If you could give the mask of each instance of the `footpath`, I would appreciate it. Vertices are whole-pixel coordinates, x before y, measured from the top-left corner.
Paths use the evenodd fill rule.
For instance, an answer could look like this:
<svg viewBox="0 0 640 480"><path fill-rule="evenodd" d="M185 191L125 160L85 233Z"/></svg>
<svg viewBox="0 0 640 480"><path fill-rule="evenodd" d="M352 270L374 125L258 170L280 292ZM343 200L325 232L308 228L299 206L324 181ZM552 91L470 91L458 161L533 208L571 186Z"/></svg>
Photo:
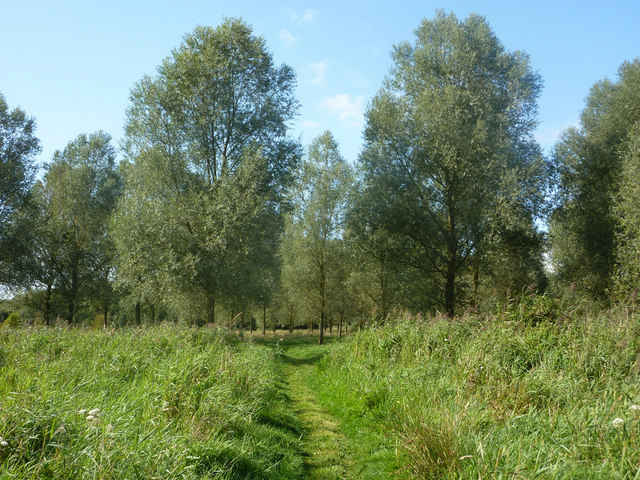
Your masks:
<svg viewBox="0 0 640 480"><path fill-rule="evenodd" d="M282 356L284 380L293 411L300 421L304 430L302 445L306 457L305 461L307 468L308 478L314 480L327 480L352 478L349 474L350 466L347 439L341 431L339 421L321 407L307 383L307 379L322 356L326 347L314 345L317 339L308 337L294 337L289 339L281 345L284 352Z"/></svg>

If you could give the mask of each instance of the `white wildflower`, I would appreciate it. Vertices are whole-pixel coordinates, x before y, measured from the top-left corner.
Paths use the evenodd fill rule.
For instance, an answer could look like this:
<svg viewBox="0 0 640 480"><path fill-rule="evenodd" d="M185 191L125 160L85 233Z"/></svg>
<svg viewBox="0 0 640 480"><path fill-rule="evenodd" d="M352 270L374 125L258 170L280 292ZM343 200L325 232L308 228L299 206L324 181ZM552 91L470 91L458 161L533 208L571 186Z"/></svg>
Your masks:
<svg viewBox="0 0 640 480"><path fill-rule="evenodd" d="M638 412L640 411L640 406L635 404L633 404L629 407L631 411Z"/></svg>
<svg viewBox="0 0 640 480"><path fill-rule="evenodd" d="M624 420L621 418L616 418L611 422L613 426L617 428L622 426L624 424Z"/></svg>
<svg viewBox="0 0 640 480"><path fill-rule="evenodd" d="M96 418L93 415L89 415L86 417L86 421L89 422L93 421Z"/></svg>
<svg viewBox="0 0 640 480"><path fill-rule="evenodd" d="M0 437L0 446L8 446L8 442L2 437Z"/></svg>
<svg viewBox="0 0 640 480"><path fill-rule="evenodd" d="M95 417L100 416L101 411L100 410L99 408L96 408L89 411L88 414Z"/></svg>
<svg viewBox="0 0 640 480"><path fill-rule="evenodd" d="M80 415L85 415L87 412L87 410L85 409L80 409L77 413Z"/></svg>

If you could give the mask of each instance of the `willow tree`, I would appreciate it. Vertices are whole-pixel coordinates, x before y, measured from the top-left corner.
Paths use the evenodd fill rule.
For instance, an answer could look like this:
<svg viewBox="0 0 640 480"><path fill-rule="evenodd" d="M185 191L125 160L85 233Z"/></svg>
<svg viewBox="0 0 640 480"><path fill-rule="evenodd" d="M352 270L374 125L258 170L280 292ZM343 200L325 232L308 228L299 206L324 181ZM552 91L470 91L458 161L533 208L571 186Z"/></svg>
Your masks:
<svg viewBox="0 0 640 480"><path fill-rule="evenodd" d="M40 258L41 266L47 266L41 273L45 276L38 280L45 284L51 280L51 266L55 276L54 285L56 290L64 299L67 309L67 321L73 325L80 301L96 294L97 285L108 281L110 267L112 263L112 245L108 230L109 220L121 191L121 183L115 167L115 152L109 135L103 132L98 132L89 135L81 134L61 151L56 151L45 175L38 206L45 218L42 227L36 230L42 237L37 239L38 248L33 253Z"/></svg>
<svg viewBox="0 0 640 480"><path fill-rule="evenodd" d="M269 263L258 260L273 255L273 241L261 241L263 235L273 235L279 228L263 230L264 226L280 226L283 195L299 155L299 146L287 136L288 124L297 112L298 104L293 95L295 80L293 71L286 65L276 66L262 38L254 35L250 27L240 20L231 19L216 28L198 27L161 63L155 76L146 76L133 87L126 123L126 143L135 181L130 183L120 208L140 210L144 224L130 226L147 248L136 258L122 259L127 262L147 262L150 255L163 258L163 271L168 285L191 297L206 308L206 319L213 323L217 300L238 289L245 291L248 280L233 275L240 265ZM146 242L143 232L147 224L154 225L156 238ZM140 281L135 269L121 268L121 272L132 271L131 283Z"/></svg>
<svg viewBox="0 0 640 480"><path fill-rule="evenodd" d="M287 220L285 234L281 248L281 254L283 261L283 282L292 299L319 321L319 344L323 344L324 330L331 304L335 302L337 294L346 288L345 282L347 276L344 271L345 257L342 242L347 195L353 181L351 169L339 153L338 145L329 131L315 138L309 148L308 155L303 162L292 192L293 210Z"/></svg>
<svg viewBox="0 0 640 480"><path fill-rule="evenodd" d="M28 203L29 192L34 179L34 158L40 151L39 141L35 136L35 121L19 108L9 109L4 96L0 93L0 283L13 283L23 279L17 278L24 269L24 261L28 254L29 231L25 228L26 224L23 213Z"/></svg>
<svg viewBox="0 0 640 480"><path fill-rule="evenodd" d="M626 193L633 191L634 173L633 160L633 136L640 121L640 59L632 62L625 62L618 71L618 81L604 80L596 83L591 90L581 115L579 128L569 128L555 146L554 159L558 175L557 207L552 214L550 232L554 265L560 285L565 287L571 285L576 292L601 304L609 304L616 270L617 233L623 225L624 236L628 236L633 221L628 208L634 200ZM616 211L622 181L627 182L622 193L625 202L632 202Z"/></svg>
<svg viewBox="0 0 640 480"><path fill-rule="evenodd" d="M628 300L638 301L638 289L640 285L640 118L635 124L627 140L623 158L621 183L616 206L614 212L620 224L617 240L615 279L615 286L620 294Z"/></svg>
<svg viewBox="0 0 640 480"><path fill-rule="evenodd" d="M414 43L401 43L392 50L394 65L382 89L373 99L366 114L365 147L360 159L363 173L360 209L366 210L368 219L362 230L362 235L390 235L400 240L403 247L398 253L397 260L424 273L425 287L437 300L436 307L454 315L462 284L461 280L469 271L474 261L487 255L498 237L507 238L509 232L522 230L523 234L532 235L535 212L541 198L542 165L539 148L533 138L537 111L535 102L542 85L539 76L533 72L526 53L506 51L483 17L474 14L461 22L452 14L438 13L434 19L424 21L416 31Z"/></svg>

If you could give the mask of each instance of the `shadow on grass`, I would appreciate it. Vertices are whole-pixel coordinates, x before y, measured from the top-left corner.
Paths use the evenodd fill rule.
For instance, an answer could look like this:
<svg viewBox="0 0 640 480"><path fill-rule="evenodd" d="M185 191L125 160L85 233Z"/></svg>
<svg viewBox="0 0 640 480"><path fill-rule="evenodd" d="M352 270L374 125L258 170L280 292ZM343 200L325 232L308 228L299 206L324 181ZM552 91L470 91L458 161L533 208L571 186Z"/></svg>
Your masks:
<svg viewBox="0 0 640 480"><path fill-rule="evenodd" d="M283 363L294 366L307 365L313 365L317 363L325 354L325 352L321 352L316 354L308 356L300 357L296 357L287 355L286 353L281 356Z"/></svg>
<svg viewBox="0 0 640 480"><path fill-rule="evenodd" d="M259 334L253 336L245 335L244 340L247 341L251 341L257 344L269 346L276 346L278 343L285 350L289 347L318 346L318 335L295 335L291 336L287 335L271 335L263 336ZM342 340L340 337L327 335L324 338L324 345L332 344Z"/></svg>

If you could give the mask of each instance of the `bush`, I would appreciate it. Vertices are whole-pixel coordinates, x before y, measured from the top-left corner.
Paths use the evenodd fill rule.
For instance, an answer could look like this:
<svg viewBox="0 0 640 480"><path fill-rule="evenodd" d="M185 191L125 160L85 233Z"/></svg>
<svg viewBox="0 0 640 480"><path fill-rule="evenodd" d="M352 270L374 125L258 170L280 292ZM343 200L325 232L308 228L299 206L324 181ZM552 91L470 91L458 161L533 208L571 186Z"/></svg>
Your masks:
<svg viewBox="0 0 640 480"><path fill-rule="evenodd" d="M21 318L18 313L12 311L3 323L3 326L8 327L12 327L14 328L19 326L23 323Z"/></svg>

